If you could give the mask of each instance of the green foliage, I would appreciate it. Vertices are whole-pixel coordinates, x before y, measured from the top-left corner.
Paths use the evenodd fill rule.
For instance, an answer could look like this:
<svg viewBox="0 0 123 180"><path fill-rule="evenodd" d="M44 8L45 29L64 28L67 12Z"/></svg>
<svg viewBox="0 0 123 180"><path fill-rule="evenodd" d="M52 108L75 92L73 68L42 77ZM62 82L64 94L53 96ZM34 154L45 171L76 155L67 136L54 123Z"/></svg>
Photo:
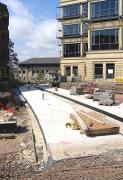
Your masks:
<svg viewBox="0 0 123 180"><path fill-rule="evenodd" d="M17 57L17 53L14 52L14 44L11 40L10 38L9 40L9 62L8 66L9 64L10 73L10 77L13 78L14 78L16 71L17 73L18 65L19 61Z"/></svg>

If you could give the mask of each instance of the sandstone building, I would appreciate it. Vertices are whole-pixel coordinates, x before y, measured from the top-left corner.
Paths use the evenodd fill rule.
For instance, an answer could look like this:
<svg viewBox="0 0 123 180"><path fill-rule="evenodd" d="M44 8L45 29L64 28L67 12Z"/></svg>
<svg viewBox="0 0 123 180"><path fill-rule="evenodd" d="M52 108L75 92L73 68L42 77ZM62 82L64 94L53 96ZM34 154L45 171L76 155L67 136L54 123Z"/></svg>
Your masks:
<svg viewBox="0 0 123 180"><path fill-rule="evenodd" d="M0 4L0 81L3 81L1 82L8 80L9 74L8 64L9 58L8 44L9 42L9 33L8 29L9 21L9 15L8 11L7 6L1 3Z"/></svg>
<svg viewBox="0 0 123 180"><path fill-rule="evenodd" d="M61 23L61 34L59 38L61 39L61 64L60 66L62 75L66 75L70 77L76 76L80 76L82 80L92 82L92 81L97 82L105 83L112 82L123 82L123 0L60 0L60 6L61 16L57 18Z"/></svg>
<svg viewBox="0 0 123 180"><path fill-rule="evenodd" d="M51 79L54 74L59 73L60 69L60 58L54 57L50 58L51 57L47 58L32 58L22 62L19 65L20 68L19 72L19 76L21 81L23 81L28 82L28 81L32 82L43 80L47 77L48 80L50 77L48 76L52 76L51 77Z"/></svg>

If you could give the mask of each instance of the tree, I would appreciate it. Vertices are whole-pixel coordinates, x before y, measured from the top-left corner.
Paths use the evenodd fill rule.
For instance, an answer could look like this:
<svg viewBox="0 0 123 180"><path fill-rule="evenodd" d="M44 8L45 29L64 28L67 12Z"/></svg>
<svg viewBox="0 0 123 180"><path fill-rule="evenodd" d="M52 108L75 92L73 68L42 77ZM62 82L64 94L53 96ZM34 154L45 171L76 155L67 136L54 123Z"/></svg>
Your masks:
<svg viewBox="0 0 123 180"><path fill-rule="evenodd" d="M14 44L11 40L10 38L9 40L9 64L8 62L10 73L10 78L13 78L11 79L15 78L16 73L18 68L18 65L19 61L17 57L17 53L14 52Z"/></svg>

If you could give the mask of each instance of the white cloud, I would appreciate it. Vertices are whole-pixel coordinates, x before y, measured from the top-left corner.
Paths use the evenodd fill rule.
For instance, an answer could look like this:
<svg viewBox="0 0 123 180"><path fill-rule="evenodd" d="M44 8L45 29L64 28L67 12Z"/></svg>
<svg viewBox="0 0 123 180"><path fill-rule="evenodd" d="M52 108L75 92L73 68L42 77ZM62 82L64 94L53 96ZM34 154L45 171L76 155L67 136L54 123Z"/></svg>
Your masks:
<svg viewBox="0 0 123 180"><path fill-rule="evenodd" d="M38 17L38 20L36 16L35 18L34 16L24 4L19 0L14 0L8 1L2 0L3 3L7 4L10 11L10 23L9 27L10 33L10 38L14 41L15 45L15 49L17 52L20 60L24 60L27 58L33 57L50 56L56 56L59 54L57 44L56 34L57 30L57 23L55 19L42 18Z"/></svg>

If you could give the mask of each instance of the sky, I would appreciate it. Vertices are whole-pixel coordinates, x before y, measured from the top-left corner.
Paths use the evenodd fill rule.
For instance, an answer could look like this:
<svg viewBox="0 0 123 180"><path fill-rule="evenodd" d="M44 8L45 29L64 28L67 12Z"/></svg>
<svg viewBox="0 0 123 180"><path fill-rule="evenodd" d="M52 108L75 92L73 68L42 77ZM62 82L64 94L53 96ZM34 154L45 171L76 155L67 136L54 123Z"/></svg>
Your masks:
<svg viewBox="0 0 123 180"><path fill-rule="evenodd" d="M59 52L58 41L56 37L57 32L58 28L58 23L56 19L57 9L57 8L59 4L59 0L0 0L0 1L8 6L9 14L9 28L10 36L11 40L15 43L15 52L17 52L19 60L23 61L29 58L36 57L54 57L59 56Z"/></svg>

